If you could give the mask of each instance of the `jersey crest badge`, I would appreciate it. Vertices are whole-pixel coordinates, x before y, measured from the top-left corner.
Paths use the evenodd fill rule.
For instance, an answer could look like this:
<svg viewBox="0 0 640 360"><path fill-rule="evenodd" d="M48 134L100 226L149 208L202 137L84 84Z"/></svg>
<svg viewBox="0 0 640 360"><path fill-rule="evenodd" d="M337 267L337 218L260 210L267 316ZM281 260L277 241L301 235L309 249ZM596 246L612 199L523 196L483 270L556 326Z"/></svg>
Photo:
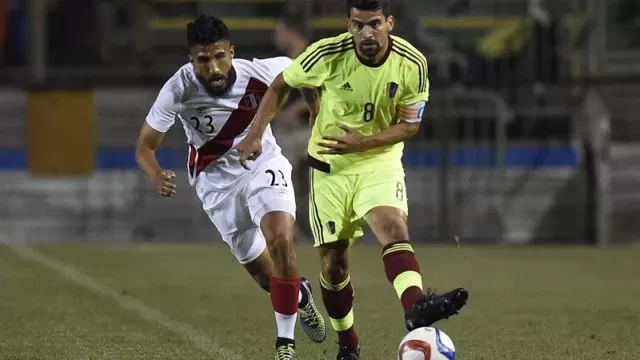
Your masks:
<svg viewBox="0 0 640 360"><path fill-rule="evenodd" d="M395 96L397 92L398 86L398 84L394 82L389 82L388 85L388 95L390 99L393 99Z"/></svg>
<svg viewBox="0 0 640 360"><path fill-rule="evenodd" d="M250 109L257 109L259 106L261 99L261 98L260 94L256 93L247 93L245 97L242 99L243 103L244 106Z"/></svg>

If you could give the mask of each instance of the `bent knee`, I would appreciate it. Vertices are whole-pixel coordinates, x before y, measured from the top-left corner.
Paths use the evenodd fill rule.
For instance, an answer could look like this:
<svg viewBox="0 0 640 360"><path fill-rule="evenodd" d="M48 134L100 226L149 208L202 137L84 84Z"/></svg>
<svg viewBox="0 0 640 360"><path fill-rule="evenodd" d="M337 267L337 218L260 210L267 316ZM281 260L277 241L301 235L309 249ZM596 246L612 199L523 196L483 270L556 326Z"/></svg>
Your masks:
<svg viewBox="0 0 640 360"><path fill-rule="evenodd" d="M348 274L348 270L346 264L346 259L339 255L334 253L328 253L321 257L321 267L322 277L327 281L332 284L339 284L347 278Z"/></svg>
<svg viewBox="0 0 640 360"><path fill-rule="evenodd" d="M393 243L401 241L409 241L409 234L406 215L397 213L387 213L383 215L377 214L369 217L369 224L375 236L380 244L384 246Z"/></svg>
<svg viewBox="0 0 640 360"><path fill-rule="evenodd" d="M288 231L275 232L270 238L266 238L267 245L270 253L272 257L276 262L283 263L287 263L292 262L295 258L295 252L293 242L293 235Z"/></svg>
<svg viewBox="0 0 640 360"><path fill-rule="evenodd" d="M322 275L325 280L332 284L338 284L342 282L347 278L348 274L346 268L339 266L330 266L322 268Z"/></svg>
<svg viewBox="0 0 640 360"><path fill-rule="evenodd" d="M407 224L401 219L397 218L399 219L394 219L389 221L384 228L384 233L386 237L390 243L401 241L409 241L409 236Z"/></svg>

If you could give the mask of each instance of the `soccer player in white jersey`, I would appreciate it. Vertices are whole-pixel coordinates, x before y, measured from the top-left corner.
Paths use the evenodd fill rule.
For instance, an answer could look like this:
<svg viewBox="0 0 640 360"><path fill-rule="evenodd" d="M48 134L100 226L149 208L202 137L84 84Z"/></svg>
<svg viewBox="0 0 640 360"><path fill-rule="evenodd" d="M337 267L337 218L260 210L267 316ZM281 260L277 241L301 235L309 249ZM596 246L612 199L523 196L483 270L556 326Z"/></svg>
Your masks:
<svg viewBox="0 0 640 360"><path fill-rule="evenodd" d="M245 136L263 95L273 80L292 61L286 57L246 60L234 59L234 48L229 41L229 32L224 22L214 16L202 15L187 25L187 36L190 49L190 62L181 67L163 86L142 127L137 144L136 159L139 166L153 183L160 195L170 197L175 194L174 172L160 168L154 152L160 146L164 135L177 119L182 123L189 147L188 170L189 180L203 204L203 208L237 259L270 295L277 323L276 360L295 360L294 330L298 313L303 329L313 342L322 342L327 335L324 320L314 303L309 282L300 277L293 244L294 220L296 208L289 161L283 156L269 128L262 138L263 156L248 169L242 166L234 146Z"/></svg>

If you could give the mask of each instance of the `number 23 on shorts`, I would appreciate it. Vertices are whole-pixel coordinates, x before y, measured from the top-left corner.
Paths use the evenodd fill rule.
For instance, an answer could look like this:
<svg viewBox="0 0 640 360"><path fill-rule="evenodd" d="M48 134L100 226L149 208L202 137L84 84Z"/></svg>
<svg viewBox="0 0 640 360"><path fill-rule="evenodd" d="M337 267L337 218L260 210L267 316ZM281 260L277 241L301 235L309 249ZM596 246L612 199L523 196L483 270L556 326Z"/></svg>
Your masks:
<svg viewBox="0 0 640 360"><path fill-rule="evenodd" d="M286 177L282 170L276 169L266 169L264 172L268 179L269 185L269 186L276 187L288 187L289 185L287 181Z"/></svg>

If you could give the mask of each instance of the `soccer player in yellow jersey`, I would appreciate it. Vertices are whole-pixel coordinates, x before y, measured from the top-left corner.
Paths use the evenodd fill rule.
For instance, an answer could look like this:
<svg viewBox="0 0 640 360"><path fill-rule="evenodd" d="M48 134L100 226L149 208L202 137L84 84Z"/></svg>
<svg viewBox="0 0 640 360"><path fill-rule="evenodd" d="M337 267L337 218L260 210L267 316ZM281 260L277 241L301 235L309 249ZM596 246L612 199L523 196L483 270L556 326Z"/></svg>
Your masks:
<svg viewBox="0 0 640 360"><path fill-rule="evenodd" d="M426 58L407 41L389 34L394 25L394 17L389 14L389 0L347 0L348 32L335 37L322 39L311 45L276 78L265 94L248 135L237 147L243 164L260 156L262 133L291 89L320 89L319 106L308 147L308 163L311 168L310 217L316 245L320 253L322 270L320 279L324 303L333 327L338 334L340 348L337 360L359 359L359 344L354 328L353 291L348 273L347 255L350 244L362 234L362 224L367 222L381 247L386 276L395 289L405 311L405 323L408 330L430 325L437 321L455 315L466 303L468 292L461 287L444 294L424 293L420 271L409 237L407 222L408 210L402 161L403 141L415 135L418 130L429 92Z"/></svg>

